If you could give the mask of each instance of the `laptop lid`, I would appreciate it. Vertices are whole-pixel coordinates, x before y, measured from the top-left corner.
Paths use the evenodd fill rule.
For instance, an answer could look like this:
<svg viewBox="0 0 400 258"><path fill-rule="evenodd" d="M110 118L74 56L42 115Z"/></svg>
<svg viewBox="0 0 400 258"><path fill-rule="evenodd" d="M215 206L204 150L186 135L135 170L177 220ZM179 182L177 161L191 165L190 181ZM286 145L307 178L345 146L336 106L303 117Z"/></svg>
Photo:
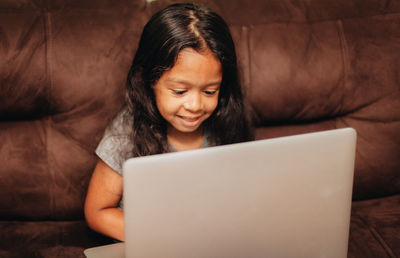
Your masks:
<svg viewBox="0 0 400 258"><path fill-rule="evenodd" d="M356 134L353 129L347 128L328 131L214 147L204 149L129 159L124 165L124 198L126 257L347 257L356 139Z"/></svg>

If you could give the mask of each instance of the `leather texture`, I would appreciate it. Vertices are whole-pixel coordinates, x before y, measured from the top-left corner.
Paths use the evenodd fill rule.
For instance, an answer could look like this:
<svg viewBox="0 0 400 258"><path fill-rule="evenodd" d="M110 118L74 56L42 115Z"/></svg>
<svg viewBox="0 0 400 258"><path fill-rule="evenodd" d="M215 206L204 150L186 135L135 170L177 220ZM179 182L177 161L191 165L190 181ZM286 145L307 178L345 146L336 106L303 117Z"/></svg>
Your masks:
<svg viewBox="0 0 400 258"><path fill-rule="evenodd" d="M0 233L0 257L83 257L82 249L111 241L89 230L83 220L83 204L89 180L96 161L94 151L108 123L123 104L126 76L144 25L154 12L167 5L178 1L160 0L149 3L143 0L55 0L0 0ZM344 127L354 127L358 134L349 253L349 257L400 257L400 103L400 1L366 0L267 0L202 0L197 1L215 10L228 22L236 44L242 82L256 129L256 139L262 139Z"/></svg>

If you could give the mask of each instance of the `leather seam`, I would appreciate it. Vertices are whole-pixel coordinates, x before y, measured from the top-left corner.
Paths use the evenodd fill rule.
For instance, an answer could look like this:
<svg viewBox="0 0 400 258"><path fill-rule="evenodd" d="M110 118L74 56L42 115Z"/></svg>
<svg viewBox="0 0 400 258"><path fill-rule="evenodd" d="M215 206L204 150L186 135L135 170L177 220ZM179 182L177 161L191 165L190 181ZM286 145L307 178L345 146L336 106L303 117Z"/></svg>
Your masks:
<svg viewBox="0 0 400 258"><path fill-rule="evenodd" d="M375 228L368 223L364 217L360 216L359 215L360 220L366 225L369 231L377 242L379 243L389 257L394 258L396 257L391 249L382 237L376 230Z"/></svg>

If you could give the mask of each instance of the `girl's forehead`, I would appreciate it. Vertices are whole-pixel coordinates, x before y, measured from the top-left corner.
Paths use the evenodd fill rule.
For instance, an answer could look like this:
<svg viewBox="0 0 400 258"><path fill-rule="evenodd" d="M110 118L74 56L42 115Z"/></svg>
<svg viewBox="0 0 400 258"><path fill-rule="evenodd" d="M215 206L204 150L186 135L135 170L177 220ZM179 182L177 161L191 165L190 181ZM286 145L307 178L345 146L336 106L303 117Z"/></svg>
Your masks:
<svg viewBox="0 0 400 258"><path fill-rule="evenodd" d="M192 49L185 49L180 52L176 61L174 65L167 73L180 74L178 73L194 76L198 75L198 73L204 74L208 76L217 77L221 76L221 62L209 51L202 52L198 52Z"/></svg>
<svg viewBox="0 0 400 258"><path fill-rule="evenodd" d="M216 62L221 63L218 57L208 48L203 48L199 50L198 50L191 48L188 47L181 50L178 54L174 65L178 62L181 62L183 58L184 59L190 57L202 56L206 58L214 59Z"/></svg>
<svg viewBox="0 0 400 258"><path fill-rule="evenodd" d="M181 51L177 60L173 67L163 73L160 79L162 82L169 83L175 83L189 85L196 85L200 86L213 85L219 85L222 80L222 70L220 61L208 50L208 51L199 52L193 49L188 48Z"/></svg>

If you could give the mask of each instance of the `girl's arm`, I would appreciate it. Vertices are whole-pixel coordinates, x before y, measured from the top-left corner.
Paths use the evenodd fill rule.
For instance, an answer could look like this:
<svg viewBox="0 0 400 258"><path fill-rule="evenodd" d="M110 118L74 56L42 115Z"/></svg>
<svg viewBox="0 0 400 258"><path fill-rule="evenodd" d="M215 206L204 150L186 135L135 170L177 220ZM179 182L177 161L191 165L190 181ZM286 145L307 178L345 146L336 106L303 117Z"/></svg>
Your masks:
<svg viewBox="0 0 400 258"><path fill-rule="evenodd" d="M100 159L99 159L93 173L89 186L84 208L85 217L89 227L98 232L118 240L124 241L124 218L123 211L118 208L117 207L122 195L123 180L121 175L112 169Z"/></svg>

